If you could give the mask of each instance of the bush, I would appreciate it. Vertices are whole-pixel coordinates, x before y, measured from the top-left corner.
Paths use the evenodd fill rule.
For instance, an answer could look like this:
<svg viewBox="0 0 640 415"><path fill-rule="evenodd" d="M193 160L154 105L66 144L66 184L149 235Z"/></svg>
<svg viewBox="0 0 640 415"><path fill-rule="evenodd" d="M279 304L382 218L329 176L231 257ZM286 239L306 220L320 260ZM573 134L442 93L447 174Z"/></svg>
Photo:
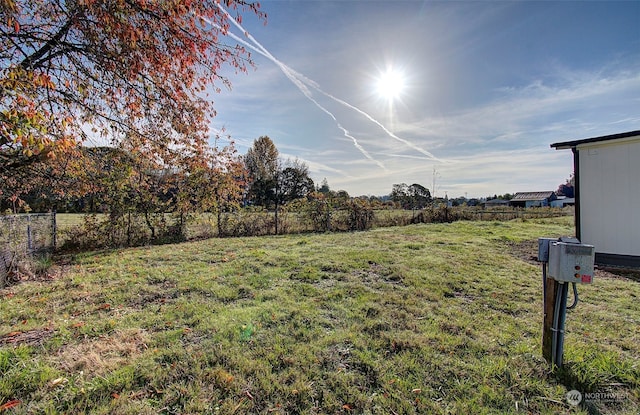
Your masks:
<svg viewBox="0 0 640 415"><path fill-rule="evenodd" d="M226 214L221 217L221 224L220 228L222 231L221 237L255 236L272 234L275 227L273 216L264 211L248 210L243 210L236 212Z"/></svg>
<svg viewBox="0 0 640 415"><path fill-rule="evenodd" d="M138 246L150 244L161 244L181 242L186 240L186 220L179 216L173 218L173 223L168 223L164 214L158 214L152 216L132 212L122 215L111 215L102 220L95 214L85 216L83 223L66 231L63 237L65 241L61 250L89 250Z"/></svg>
<svg viewBox="0 0 640 415"><path fill-rule="evenodd" d="M374 212L369 202L361 199L354 199L348 202L347 201L348 217L348 225L350 230L356 230L361 231L370 229L372 226L374 218Z"/></svg>
<svg viewBox="0 0 640 415"><path fill-rule="evenodd" d="M306 203L303 212L306 220L315 232L327 232L332 230L331 223L332 210L333 210L332 206L325 200L319 199L315 199Z"/></svg>

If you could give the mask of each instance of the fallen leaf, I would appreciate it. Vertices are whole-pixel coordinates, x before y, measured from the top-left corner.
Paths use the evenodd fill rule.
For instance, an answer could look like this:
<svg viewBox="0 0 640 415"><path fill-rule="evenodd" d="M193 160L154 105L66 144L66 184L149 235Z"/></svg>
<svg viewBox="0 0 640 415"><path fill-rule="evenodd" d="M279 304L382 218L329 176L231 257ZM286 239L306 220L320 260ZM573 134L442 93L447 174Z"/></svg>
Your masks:
<svg viewBox="0 0 640 415"><path fill-rule="evenodd" d="M412 389L412 391L413 393L418 394L422 392L422 390L418 388L414 388L416 389Z"/></svg>
<svg viewBox="0 0 640 415"><path fill-rule="evenodd" d="M347 404L345 404L341 407L344 409L350 411L352 410L351 406Z"/></svg>
<svg viewBox="0 0 640 415"><path fill-rule="evenodd" d="M111 394L111 397L115 399L117 399L121 396L119 394L114 392L114 393Z"/></svg>
<svg viewBox="0 0 640 415"><path fill-rule="evenodd" d="M65 378L61 377L55 379L50 382L50 386L57 386L57 385L66 383L68 380Z"/></svg>
<svg viewBox="0 0 640 415"><path fill-rule="evenodd" d="M20 400L14 399L15 400L11 400L2 405L0 405L0 412L13 408L20 404L21 402Z"/></svg>

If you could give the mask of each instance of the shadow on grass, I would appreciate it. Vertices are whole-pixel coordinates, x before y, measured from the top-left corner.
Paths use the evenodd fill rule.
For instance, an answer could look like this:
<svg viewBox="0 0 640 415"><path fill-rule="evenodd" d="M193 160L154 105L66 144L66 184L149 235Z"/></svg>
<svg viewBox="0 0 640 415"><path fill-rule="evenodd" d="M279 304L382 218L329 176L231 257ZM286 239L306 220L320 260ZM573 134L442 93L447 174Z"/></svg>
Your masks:
<svg viewBox="0 0 640 415"><path fill-rule="evenodd" d="M612 276L627 279L636 282L640 283L640 268L617 267L609 266L601 266L603 265L595 267L598 271L603 272Z"/></svg>
<svg viewBox="0 0 640 415"><path fill-rule="evenodd" d="M622 407L625 401L631 398L629 396L628 386L622 383L610 383L602 384L598 379L588 378L584 378L584 374L580 374L575 364L567 363L561 368L555 371L555 375L558 381L565 386L570 393L574 391L580 392L580 400L577 404L590 415L603 415L617 413Z"/></svg>

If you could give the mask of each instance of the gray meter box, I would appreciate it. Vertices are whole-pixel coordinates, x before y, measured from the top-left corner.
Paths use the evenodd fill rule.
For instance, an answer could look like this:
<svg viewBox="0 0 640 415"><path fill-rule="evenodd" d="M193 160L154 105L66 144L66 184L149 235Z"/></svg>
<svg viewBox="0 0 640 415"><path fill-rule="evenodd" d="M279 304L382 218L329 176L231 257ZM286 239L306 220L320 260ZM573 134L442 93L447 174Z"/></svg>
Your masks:
<svg viewBox="0 0 640 415"><path fill-rule="evenodd" d="M549 268L548 277L561 282L592 283L594 272L594 265L595 251L594 246L585 244L560 242L551 242L549 245Z"/></svg>
<svg viewBox="0 0 640 415"><path fill-rule="evenodd" d="M558 242L558 238L538 238L538 261L543 262L549 262L549 245L554 242Z"/></svg>

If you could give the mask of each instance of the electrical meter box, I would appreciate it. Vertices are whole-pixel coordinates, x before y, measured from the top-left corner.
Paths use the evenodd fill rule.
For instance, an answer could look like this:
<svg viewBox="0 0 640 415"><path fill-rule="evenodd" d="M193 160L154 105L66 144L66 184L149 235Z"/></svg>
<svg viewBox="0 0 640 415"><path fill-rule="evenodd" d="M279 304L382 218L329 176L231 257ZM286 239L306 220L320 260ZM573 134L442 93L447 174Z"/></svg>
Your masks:
<svg viewBox="0 0 640 415"><path fill-rule="evenodd" d="M549 245L554 242L558 242L560 240L556 238L538 238L538 261L548 263L549 261Z"/></svg>
<svg viewBox="0 0 640 415"><path fill-rule="evenodd" d="M548 277L561 282L588 283L593 283L594 267L595 250L594 246L580 243L559 241L549 243L549 266Z"/></svg>

